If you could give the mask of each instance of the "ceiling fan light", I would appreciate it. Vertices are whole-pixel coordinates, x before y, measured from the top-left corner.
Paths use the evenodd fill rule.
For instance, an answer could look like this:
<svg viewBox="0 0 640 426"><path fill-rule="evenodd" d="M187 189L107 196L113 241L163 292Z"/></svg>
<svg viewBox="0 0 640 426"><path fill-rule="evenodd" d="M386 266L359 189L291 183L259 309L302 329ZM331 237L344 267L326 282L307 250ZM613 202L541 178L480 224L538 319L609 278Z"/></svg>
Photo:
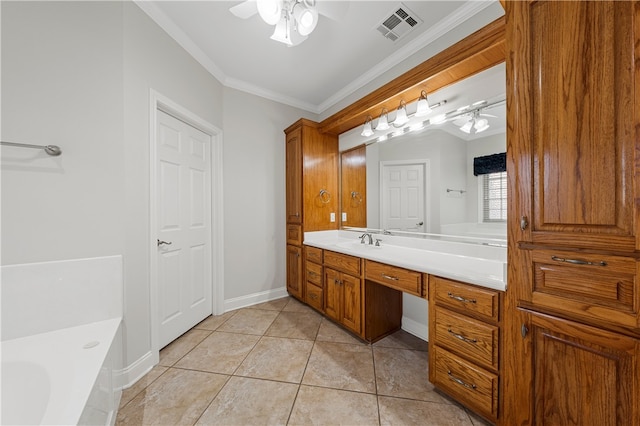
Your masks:
<svg viewBox="0 0 640 426"><path fill-rule="evenodd" d="M470 134L473 124L473 120L470 120L460 127L460 130L465 133Z"/></svg>
<svg viewBox="0 0 640 426"><path fill-rule="evenodd" d="M368 116L363 127L363 129L361 133L361 136L368 137L372 136L374 133L372 127L372 120L371 116Z"/></svg>
<svg viewBox="0 0 640 426"><path fill-rule="evenodd" d="M381 130L386 130L390 128L388 121L388 114L386 109L383 109L381 114L379 118L375 129L376 131Z"/></svg>
<svg viewBox="0 0 640 426"><path fill-rule="evenodd" d="M291 33L288 19L286 17L282 17L277 23L274 32L270 38L273 40L278 41L285 44L289 46L293 45L291 38Z"/></svg>
<svg viewBox="0 0 640 426"><path fill-rule="evenodd" d="M314 30L317 25L318 21L318 13L316 8L307 6L303 3L296 3L294 6L293 14L296 24L298 33L299 33L303 36L307 36Z"/></svg>
<svg viewBox="0 0 640 426"><path fill-rule="evenodd" d="M477 120L476 121L474 127L476 131L477 134L486 130L490 127L487 119L482 118Z"/></svg>
<svg viewBox="0 0 640 426"><path fill-rule="evenodd" d="M440 114L433 117L429 120L430 124L440 124L445 122L446 120L446 114Z"/></svg>
<svg viewBox="0 0 640 426"><path fill-rule="evenodd" d="M263 21L270 25L274 25L278 24L282 16L283 0L257 0L257 6L258 12Z"/></svg>
<svg viewBox="0 0 640 426"><path fill-rule="evenodd" d="M418 117L427 115L432 112L432 110L429 105L427 97L427 93L423 90L417 103L417 109L415 115L416 116Z"/></svg>

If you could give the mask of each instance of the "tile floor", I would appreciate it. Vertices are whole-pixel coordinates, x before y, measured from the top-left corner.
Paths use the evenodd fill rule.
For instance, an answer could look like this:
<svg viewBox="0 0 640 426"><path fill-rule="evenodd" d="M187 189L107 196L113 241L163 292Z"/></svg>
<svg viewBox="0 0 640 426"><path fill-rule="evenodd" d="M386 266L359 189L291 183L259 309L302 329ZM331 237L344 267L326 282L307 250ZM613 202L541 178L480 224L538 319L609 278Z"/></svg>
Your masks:
<svg viewBox="0 0 640 426"><path fill-rule="evenodd" d="M403 331L398 332L372 345L365 344L312 309L292 298L286 297L206 319L161 351L159 365L123 393L116 425L304 425L461 425L468 426L487 425L483 421L448 398L436 392L428 381L427 343Z"/></svg>

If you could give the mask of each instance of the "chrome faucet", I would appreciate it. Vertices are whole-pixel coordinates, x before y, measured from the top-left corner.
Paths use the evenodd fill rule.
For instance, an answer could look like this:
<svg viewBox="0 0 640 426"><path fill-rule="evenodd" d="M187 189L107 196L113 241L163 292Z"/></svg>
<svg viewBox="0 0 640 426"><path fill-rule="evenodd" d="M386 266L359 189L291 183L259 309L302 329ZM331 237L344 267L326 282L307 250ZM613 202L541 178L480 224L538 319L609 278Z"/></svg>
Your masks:
<svg viewBox="0 0 640 426"><path fill-rule="evenodd" d="M369 237L368 238L368 243L369 245L373 245L373 239L372 234L369 233L365 233L359 237L361 240L361 244L364 244L365 242L365 238Z"/></svg>

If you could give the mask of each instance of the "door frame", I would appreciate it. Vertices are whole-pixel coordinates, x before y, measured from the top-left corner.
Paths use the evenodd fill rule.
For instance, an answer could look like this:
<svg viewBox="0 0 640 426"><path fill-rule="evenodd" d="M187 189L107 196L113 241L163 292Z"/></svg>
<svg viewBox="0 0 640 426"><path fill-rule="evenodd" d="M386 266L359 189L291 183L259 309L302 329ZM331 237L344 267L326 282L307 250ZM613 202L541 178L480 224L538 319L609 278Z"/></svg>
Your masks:
<svg viewBox="0 0 640 426"><path fill-rule="evenodd" d="M149 116L150 120L149 155L150 167L149 184L149 243L148 247L150 287L150 327L151 351L156 365L159 361L159 332L160 328L159 313L159 302L157 246L152 237L157 234L157 184L156 179L158 155L157 150L157 137L158 109L178 119L203 132L211 137L210 157L211 199L211 221L210 225L211 257L212 314L217 315L222 314L224 309L223 262L224 258L223 244L224 240L223 227L223 131L155 90L150 89L150 105Z"/></svg>
<svg viewBox="0 0 640 426"><path fill-rule="evenodd" d="M430 200L431 196L430 195L430 159L417 159L415 160L385 160L379 162L379 216L380 226L383 226L383 212L384 208L383 204L384 194L383 182L384 178L384 169L386 166L403 165L410 165L414 164L424 166L424 172L423 177L424 193L423 208L425 225L423 233L431 233L431 214L428 208L431 205Z"/></svg>

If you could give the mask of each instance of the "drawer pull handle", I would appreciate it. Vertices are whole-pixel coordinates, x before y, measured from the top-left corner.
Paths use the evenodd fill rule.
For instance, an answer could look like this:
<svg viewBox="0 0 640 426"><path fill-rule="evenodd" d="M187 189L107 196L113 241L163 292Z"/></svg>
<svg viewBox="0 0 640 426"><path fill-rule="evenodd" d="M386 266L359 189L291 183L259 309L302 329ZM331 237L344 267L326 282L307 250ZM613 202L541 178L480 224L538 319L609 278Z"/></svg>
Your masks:
<svg viewBox="0 0 640 426"><path fill-rule="evenodd" d="M308 271L308 275L313 277L318 276L320 275L318 274L317 273L312 271Z"/></svg>
<svg viewBox="0 0 640 426"><path fill-rule="evenodd" d="M315 294L311 294L309 295L311 299L315 300L319 297Z"/></svg>
<svg viewBox="0 0 640 426"><path fill-rule="evenodd" d="M451 380L467 388L476 390L475 389L478 387L474 384L469 384L458 378L453 375L450 370L447 373L450 379Z"/></svg>
<svg viewBox="0 0 640 426"><path fill-rule="evenodd" d="M465 342L476 344L477 342L477 340L475 339L471 339L459 334L454 332L452 329L448 329L448 333L449 333L454 337Z"/></svg>
<svg viewBox="0 0 640 426"><path fill-rule="evenodd" d="M465 303L477 303L476 299L467 299L461 296L455 295L450 292L447 293L447 294L449 298Z"/></svg>
<svg viewBox="0 0 640 426"><path fill-rule="evenodd" d="M391 276L385 274L381 274L381 275L383 278L395 281L398 281L399 279L399 278Z"/></svg>
<svg viewBox="0 0 640 426"><path fill-rule="evenodd" d="M592 262L584 260L578 259L573 259L563 258L555 256L551 256L551 259L558 262L564 262L579 265L604 266L603 267L608 265L605 261L596 262Z"/></svg>

